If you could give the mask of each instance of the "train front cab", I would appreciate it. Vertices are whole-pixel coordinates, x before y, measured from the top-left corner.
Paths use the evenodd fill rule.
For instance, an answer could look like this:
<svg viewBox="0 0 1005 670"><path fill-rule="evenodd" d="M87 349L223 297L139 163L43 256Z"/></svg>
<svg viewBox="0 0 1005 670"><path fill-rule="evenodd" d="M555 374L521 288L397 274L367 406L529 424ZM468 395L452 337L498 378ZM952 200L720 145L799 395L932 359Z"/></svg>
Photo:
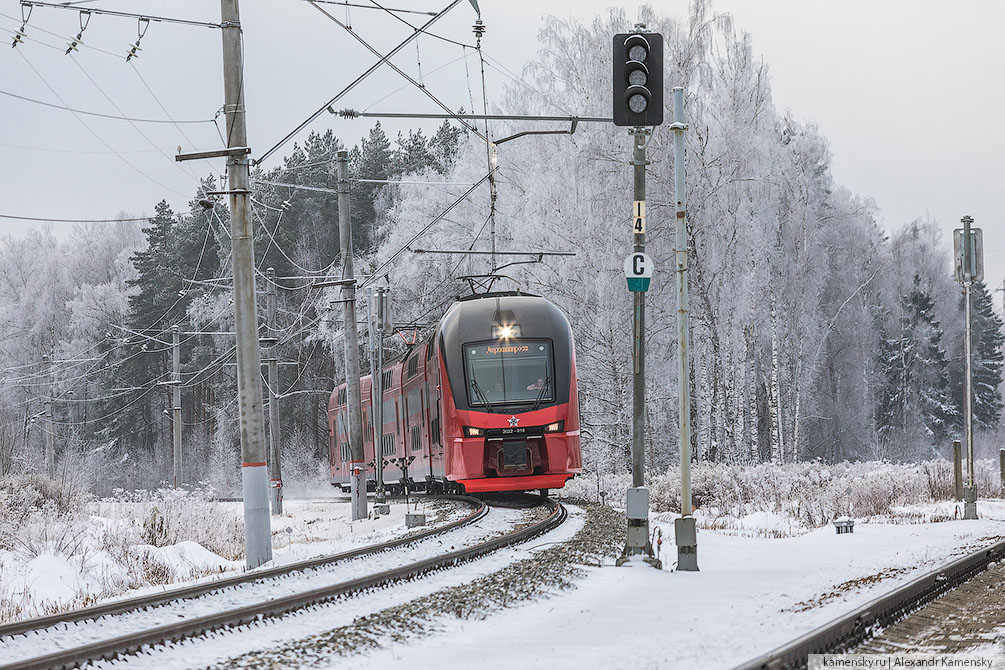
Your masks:
<svg viewBox="0 0 1005 670"><path fill-rule="evenodd" d="M459 301L445 314L439 335L441 356L440 371L446 391L442 394L447 478L462 485L467 492L535 490L562 488L568 479L581 472L579 414L573 336L567 319L551 302L539 297L506 295Z"/></svg>

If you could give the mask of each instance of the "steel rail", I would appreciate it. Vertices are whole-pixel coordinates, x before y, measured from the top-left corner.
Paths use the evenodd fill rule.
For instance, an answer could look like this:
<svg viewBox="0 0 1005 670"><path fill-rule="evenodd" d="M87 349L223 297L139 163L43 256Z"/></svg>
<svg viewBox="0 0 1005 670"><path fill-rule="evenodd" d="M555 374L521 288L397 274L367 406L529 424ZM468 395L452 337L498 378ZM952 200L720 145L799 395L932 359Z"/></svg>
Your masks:
<svg viewBox="0 0 1005 670"><path fill-rule="evenodd" d="M0 625L0 638L18 635L40 630L59 624L64 624L124 613L177 601L195 598L206 594L247 583L269 579L289 574L327 566L406 545L473 523L486 515L489 509L484 502L467 496L442 495L435 499L457 501L471 506L473 510L469 515L443 525L431 528L396 539L335 554L322 556L272 568L260 569L234 576L188 586L50 615L23 620Z"/></svg>
<svg viewBox="0 0 1005 670"><path fill-rule="evenodd" d="M986 570L990 562L1001 560L1005 554L1005 541L1000 541L989 547L983 548L913 580L889 593L879 597L768 653L738 666L733 670L786 670L807 668L809 654L840 653L855 648L900 619Z"/></svg>
<svg viewBox="0 0 1005 670"><path fill-rule="evenodd" d="M485 541L477 545L342 583L316 589L142 631L0 666L0 670L38 670L75 667L86 662L102 659L110 660L138 652L147 647L181 640L223 628L240 626L267 618L277 617L298 610L394 582L405 580L462 563L510 545L526 541L563 523L567 516L565 507L546 498L543 503L552 509L547 518L514 532Z"/></svg>
<svg viewBox="0 0 1005 670"><path fill-rule="evenodd" d="M483 542L477 545L372 575L325 587L143 631L1 666L0 670L39 670L43 668L74 667L82 663L99 659L110 659L139 651L145 647L171 641L176 641L222 628L243 625L266 618L280 616L286 613L393 582L407 579L464 562L509 545L525 541L562 523L567 516L564 507L547 499L544 503L552 508L552 512L546 519L518 531Z"/></svg>

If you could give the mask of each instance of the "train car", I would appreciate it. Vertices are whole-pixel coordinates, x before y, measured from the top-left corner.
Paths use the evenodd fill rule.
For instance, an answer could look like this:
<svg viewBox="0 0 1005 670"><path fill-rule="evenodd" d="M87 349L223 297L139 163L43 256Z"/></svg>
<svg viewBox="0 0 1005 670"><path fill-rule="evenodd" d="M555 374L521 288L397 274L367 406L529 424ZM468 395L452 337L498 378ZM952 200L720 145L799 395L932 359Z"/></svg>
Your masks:
<svg viewBox="0 0 1005 670"><path fill-rule="evenodd" d="M407 484L413 490L476 492L562 489L568 479L581 472L579 407L573 334L567 318L553 303L541 297L517 292L476 294L459 300L448 309L429 338L409 347L400 358L385 363L382 438L385 483L393 489ZM347 488L351 469L345 383L333 391L329 406L331 484ZM375 480L371 387L371 377L361 378L364 466L369 489Z"/></svg>

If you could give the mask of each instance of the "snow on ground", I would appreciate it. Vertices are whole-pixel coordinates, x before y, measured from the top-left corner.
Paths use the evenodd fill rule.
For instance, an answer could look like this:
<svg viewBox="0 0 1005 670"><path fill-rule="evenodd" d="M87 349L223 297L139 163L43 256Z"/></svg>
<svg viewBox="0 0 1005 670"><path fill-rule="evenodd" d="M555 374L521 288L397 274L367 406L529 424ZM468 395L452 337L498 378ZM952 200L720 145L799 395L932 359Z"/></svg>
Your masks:
<svg viewBox="0 0 1005 670"><path fill-rule="evenodd" d="M107 551L109 532L121 532L133 502L106 501L97 508L103 514L89 516L70 552L55 546L36 555L23 551L0 551L0 602L13 602L23 607L22 618L108 600L121 599L158 591L185 583L195 583L241 572L245 569L243 560L228 560L193 541L183 541L159 547L142 543L131 544L114 552ZM386 541L411 531L404 526L405 504L399 501L391 502L391 514L352 522L349 503L336 498L305 500L285 500L283 516L271 517L275 558L265 566L283 565L313 557L346 551L356 547ZM438 524L468 514L468 507L457 505L451 513L420 500L419 511L426 510L428 524ZM215 503L222 515L241 515L241 503ZM130 589L125 585L135 583L138 563L140 573L155 573L146 586Z"/></svg>
<svg viewBox="0 0 1005 670"><path fill-rule="evenodd" d="M653 524L662 528L667 565L661 572L646 566L587 568L589 576L574 589L524 606L505 610L482 621L448 620L445 633L388 647L366 656L332 659L331 668L386 668L406 661L410 668L468 668L476 658L480 670L633 667L649 669L728 668L768 651L977 546L989 544L1005 533L1005 501L980 501L981 520L917 524L857 522L853 534L837 535L830 525L796 537L770 539L699 530L699 573L670 572L675 556L672 522ZM952 513L953 504L913 506L912 510L934 514ZM881 573L888 577L858 586L851 584L836 590L839 585ZM765 516L768 531L778 520ZM803 609L813 600L820 604Z"/></svg>
<svg viewBox="0 0 1005 670"><path fill-rule="evenodd" d="M280 579L270 579L255 583L248 583L198 597L101 619L79 622L72 626L57 625L28 635L9 638L2 643L3 655L10 660L23 660L72 645L81 645L208 615L352 580L370 574L386 570L441 554L450 549L473 545L487 537L507 532L526 518L526 511L519 509L492 508L489 514L475 522L403 547L358 558L331 566L289 574ZM254 630L254 639L261 639L261 631ZM192 651L183 656L191 664ZM347 608L336 606L343 613Z"/></svg>
<svg viewBox="0 0 1005 670"><path fill-rule="evenodd" d="M119 661L94 663L90 666L96 669L143 668L155 667L161 670L181 670L204 667L251 651L270 648L288 640L294 640L321 633L352 623L356 618L421 597L445 588L463 585L499 570L516 561L532 556L534 552L571 539L583 526L586 514L579 509L568 505L569 519L559 527L524 544L499 550L481 558L412 581L396 584L369 592L362 596L344 599L321 605L277 619L202 639L184 641L169 648L159 647L148 655L126 657ZM488 516L477 524L484 530L492 528L501 529L510 521L521 516L522 511L503 508L492 508ZM406 556L410 560L416 560L446 549L433 540L425 543L424 556ZM359 659L339 657L337 667L347 667ZM471 658L464 660L457 658L458 667L473 668ZM383 668L400 666L400 660L393 665L375 666ZM345 571L343 575L346 580L356 576ZM370 560L373 569L382 569L387 566L377 566ZM407 658L409 650L399 652Z"/></svg>

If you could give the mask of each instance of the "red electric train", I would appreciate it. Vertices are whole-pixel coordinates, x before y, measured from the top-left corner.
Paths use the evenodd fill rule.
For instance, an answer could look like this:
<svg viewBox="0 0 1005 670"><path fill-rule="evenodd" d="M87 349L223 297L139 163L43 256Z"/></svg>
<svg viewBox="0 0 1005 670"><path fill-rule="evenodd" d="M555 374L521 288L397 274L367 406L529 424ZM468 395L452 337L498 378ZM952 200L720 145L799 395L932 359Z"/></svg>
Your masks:
<svg viewBox="0 0 1005 670"><path fill-rule="evenodd" d="M562 489L568 479L581 472L580 423L573 334L567 318L554 304L544 298L514 291L472 295L451 305L429 339L410 346L401 357L384 363L383 424L381 436L385 487L436 492L478 492ZM328 404L331 483L348 491L351 465L347 417L346 384L335 388ZM371 393L372 379L369 375L361 379L363 441L367 488L375 486L374 448Z"/></svg>

